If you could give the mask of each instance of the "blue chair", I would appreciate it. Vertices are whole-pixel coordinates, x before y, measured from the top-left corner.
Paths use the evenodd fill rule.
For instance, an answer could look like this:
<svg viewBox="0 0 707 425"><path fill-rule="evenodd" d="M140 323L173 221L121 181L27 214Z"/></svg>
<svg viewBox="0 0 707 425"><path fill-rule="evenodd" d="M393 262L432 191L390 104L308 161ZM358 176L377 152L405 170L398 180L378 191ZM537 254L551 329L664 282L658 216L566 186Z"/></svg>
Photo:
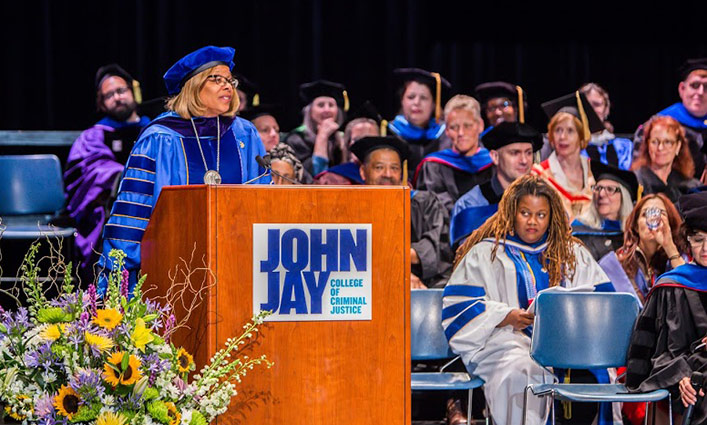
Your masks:
<svg viewBox="0 0 707 425"><path fill-rule="evenodd" d="M69 262L72 258L75 229L71 227L56 227L48 223L65 204L62 172L59 160L56 155L42 154L44 155L16 155L0 156L0 237L4 248L16 253L26 247L21 244L41 239L62 240L62 252ZM3 277L2 281L16 281L16 279ZM6 265L4 271L11 271Z"/></svg>
<svg viewBox="0 0 707 425"><path fill-rule="evenodd" d="M595 293L565 292L541 293L535 299L536 309L530 355L543 368L581 369L608 368L625 366L630 339L639 310L638 302L634 296L624 293ZM534 384L526 387L524 401L524 425L529 389L535 396L552 397L551 417L554 425L554 400L577 402L647 402L656 402L667 398L670 406L670 393L663 389L645 393L630 393L623 384Z"/></svg>
<svg viewBox="0 0 707 425"><path fill-rule="evenodd" d="M470 376L467 372L444 372L446 368L458 358L450 348L441 323L442 311L442 289L423 289L419 290L411 290L411 360L416 361L451 359L437 372L412 372L411 377L411 389L420 391L451 390L463 390L468 391L468 405L467 424L471 424L472 400L473 389L481 387L484 383L480 378Z"/></svg>

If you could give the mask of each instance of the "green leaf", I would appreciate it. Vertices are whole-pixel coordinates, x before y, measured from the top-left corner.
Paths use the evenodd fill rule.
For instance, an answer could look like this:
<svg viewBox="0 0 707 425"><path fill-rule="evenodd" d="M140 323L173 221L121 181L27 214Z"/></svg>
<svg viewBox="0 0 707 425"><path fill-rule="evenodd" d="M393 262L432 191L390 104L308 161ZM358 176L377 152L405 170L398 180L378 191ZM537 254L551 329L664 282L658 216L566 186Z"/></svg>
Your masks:
<svg viewBox="0 0 707 425"><path fill-rule="evenodd" d="M152 313L154 314L149 314L144 316L143 319L145 322L149 322L155 319L160 316L158 314Z"/></svg>
<svg viewBox="0 0 707 425"><path fill-rule="evenodd" d="M121 361L121 368L123 372L126 371L129 365L129 358L130 356L128 352L125 352Z"/></svg>
<svg viewBox="0 0 707 425"><path fill-rule="evenodd" d="M48 323L53 324L57 323L68 322L73 319L73 315L70 314L63 311L63 309L59 307L50 307L46 308L38 309L37 316L37 320L41 323Z"/></svg>

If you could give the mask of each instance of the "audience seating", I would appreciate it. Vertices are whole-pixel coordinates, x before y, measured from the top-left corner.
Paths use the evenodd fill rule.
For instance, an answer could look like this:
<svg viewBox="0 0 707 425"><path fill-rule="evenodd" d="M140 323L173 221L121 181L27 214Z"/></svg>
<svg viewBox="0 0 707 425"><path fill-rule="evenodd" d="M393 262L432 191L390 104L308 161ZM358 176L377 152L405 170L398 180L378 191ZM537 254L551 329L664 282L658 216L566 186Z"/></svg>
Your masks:
<svg viewBox="0 0 707 425"><path fill-rule="evenodd" d="M625 366L630 339L639 310L638 302L634 296L624 293L556 293L539 293L536 299L536 312L530 354L533 359L544 368L581 369L606 368ZM556 383L528 385L525 390L524 407L524 424L529 390L536 396L552 398L551 418L554 425L554 400L577 402L655 402L667 398L670 405L670 393L663 389L645 393L629 393L624 384L562 384Z"/></svg>
<svg viewBox="0 0 707 425"><path fill-rule="evenodd" d="M419 290L411 290L411 357L413 361L436 360L451 360L443 366L439 372L415 372L411 374L411 390L427 391L442 390L463 390L468 391L467 425L471 423L472 401L473 389L481 387L485 383L481 379L471 376L465 372L445 372L446 368L459 358L450 349L441 323L442 311L442 289L423 289Z"/></svg>

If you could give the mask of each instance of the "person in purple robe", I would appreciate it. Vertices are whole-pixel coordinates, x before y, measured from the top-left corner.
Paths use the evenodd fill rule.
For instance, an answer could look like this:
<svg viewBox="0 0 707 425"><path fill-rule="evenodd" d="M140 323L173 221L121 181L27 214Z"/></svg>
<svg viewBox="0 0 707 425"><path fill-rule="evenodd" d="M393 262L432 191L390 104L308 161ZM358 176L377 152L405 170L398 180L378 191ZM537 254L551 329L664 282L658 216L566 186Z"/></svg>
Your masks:
<svg viewBox="0 0 707 425"><path fill-rule="evenodd" d="M101 235L111 207L111 193L123 169L131 148L140 130L150 122L149 118L137 114L137 105L141 97L139 83L118 64L109 64L98 69L95 80L97 110L106 116L93 126L83 131L73 144L70 151L64 176L67 204L67 213L74 222L77 229L76 241L78 258L80 262L79 271L81 278L90 282L94 281L93 264L97 262L101 243Z"/></svg>

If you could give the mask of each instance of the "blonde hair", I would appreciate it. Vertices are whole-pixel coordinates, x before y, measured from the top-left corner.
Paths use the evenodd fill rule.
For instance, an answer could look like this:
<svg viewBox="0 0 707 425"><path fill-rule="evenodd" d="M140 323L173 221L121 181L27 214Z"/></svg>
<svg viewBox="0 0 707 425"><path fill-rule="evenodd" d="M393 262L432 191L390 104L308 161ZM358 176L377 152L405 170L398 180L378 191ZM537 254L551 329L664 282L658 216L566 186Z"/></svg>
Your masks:
<svg viewBox="0 0 707 425"><path fill-rule="evenodd" d="M444 115L445 121L449 115L452 111L457 110L464 110L469 111L473 115L476 120L481 120L480 109L480 105L478 101L474 98L470 96L464 95L454 95L446 104L444 108Z"/></svg>
<svg viewBox="0 0 707 425"><path fill-rule="evenodd" d="M206 112L206 108L203 104L200 98L200 92L206 82L208 77L219 64L199 73L187 80L179 93L167 100L166 109L175 112L182 118L187 119L192 117L203 116ZM240 104L239 96L234 88L230 104L228 111L221 115L230 117L234 117Z"/></svg>
<svg viewBox="0 0 707 425"><path fill-rule="evenodd" d="M616 182L620 188L621 200L621 204L619 212L619 220L622 232L624 230L627 219L633 210L633 202L630 194L627 188L621 183ZM590 205L577 219L588 226L597 229L601 228L602 219L597 210L593 199Z"/></svg>
<svg viewBox="0 0 707 425"><path fill-rule="evenodd" d="M580 145L580 149L584 149L587 147L589 140L585 140L583 126L581 122L577 117L572 114L568 112L560 111L555 114L550 121L548 125L548 138L551 144L554 144L554 138L553 133L555 128L561 123L565 121L570 120L574 126L579 138Z"/></svg>

